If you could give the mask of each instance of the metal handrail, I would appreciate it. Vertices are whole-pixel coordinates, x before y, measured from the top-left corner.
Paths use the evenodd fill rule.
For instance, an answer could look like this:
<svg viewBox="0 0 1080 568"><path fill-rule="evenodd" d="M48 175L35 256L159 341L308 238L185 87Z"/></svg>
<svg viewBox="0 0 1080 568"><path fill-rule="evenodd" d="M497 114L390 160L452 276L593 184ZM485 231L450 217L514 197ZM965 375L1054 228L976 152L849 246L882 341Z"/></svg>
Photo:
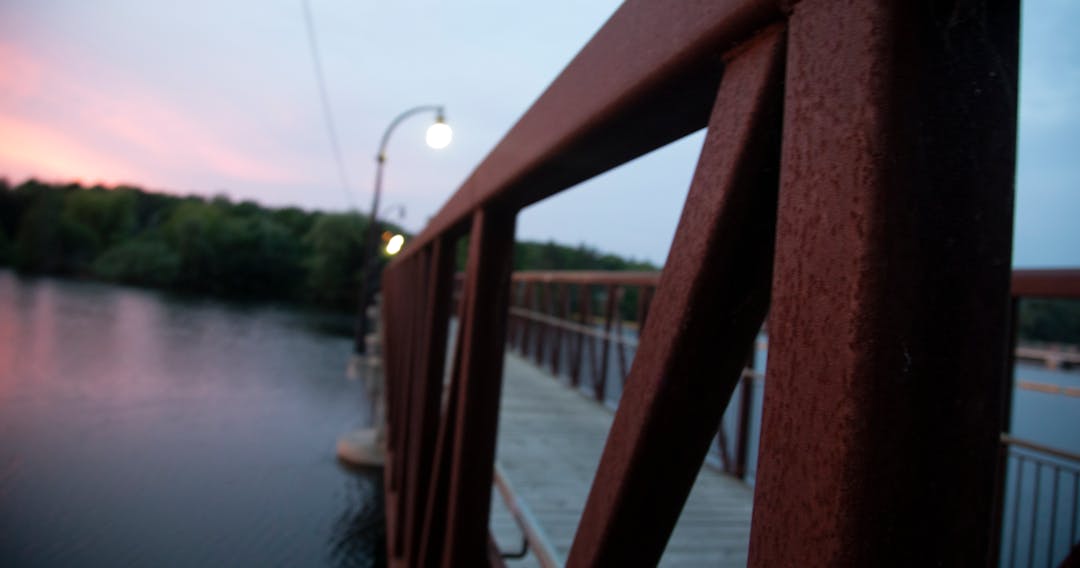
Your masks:
<svg viewBox="0 0 1080 568"><path fill-rule="evenodd" d="M507 508L522 531L528 546L535 556L539 564L544 568L560 568L565 564L559 557L546 534L541 527L531 510L525 502L519 498L505 472L497 462L494 471L494 477L495 485Z"/></svg>
<svg viewBox="0 0 1080 568"><path fill-rule="evenodd" d="M1002 444L1045 454L1061 459L1076 462L1080 467L1080 454L1061 449L1014 437L1008 434L1002 433L1001 438Z"/></svg>

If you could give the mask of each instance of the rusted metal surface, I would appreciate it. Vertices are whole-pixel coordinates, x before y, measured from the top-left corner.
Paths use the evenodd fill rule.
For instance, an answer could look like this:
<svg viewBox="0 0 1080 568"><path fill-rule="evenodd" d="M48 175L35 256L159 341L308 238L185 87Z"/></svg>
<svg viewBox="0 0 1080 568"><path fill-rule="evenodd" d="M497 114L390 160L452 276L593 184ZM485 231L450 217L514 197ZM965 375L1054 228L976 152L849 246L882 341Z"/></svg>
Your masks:
<svg viewBox="0 0 1080 568"><path fill-rule="evenodd" d="M445 546L441 565L446 568L483 565L485 558L481 553L488 538L488 523L497 430L506 319L508 308L512 247L514 240L514 215L486 209L474 213L465 283L465 293L470 298L463 316L459 338L462 356L460 369L454 378L460 382L460 390L450 403L457 406L450 467Z"/></svg>
<svg viewBox="0 0 1080 568"><path fill-rule="evenodd" d="M712 123L668 264L659 282L649 274L632 283L596 273L522 275L520 297L543 317L513 321L512 338L545 364L558 365L563 347L574 386L606 374L604 342L620 342L619 294L638 288L637 320L645 329L570 558L572 565L637 565L658 560L740 373L772 288L770 376L766 391L751 548L751 565L984 565L993 546L991 513L999 436L1007 390L1008 310L1018 22L1016 2L856 2L852 0L738 0L673 4L632 0L622 6L384 273L388 413L387 512L391 565L478 566L501 562L487 534L502 356L511 293L509 271L514 215L525 206ZM436 244L446 247L471 230L469 268L460 293L458 339L444 408L437 401L438 302L451 286L434 265ZM1078 297L1075 270L1064 287L1034 272L1013 279L1015 295ZM733 470L745 469L745 447L736 446ZM595 307L594 290L607 289L607 303ZM787 66L780 101L781 79L770 72ZM575 317L577 330L558 321Z"/></svg>
<svg viewBox="0 0 1080 568"><path fill-rule="evenodd" d="M528 205L704 127L723 68L718 56L781 17L782 0L730 0L723 2L684 2L673 4L643 0L630 0L620 7L460 187L400 257L427 245L435 236L467 221L473 211L497 199L519 208Z"/></svg>
<svg viewBox="0 0 1080 568"><path fill-rule="evenodd" d="M446 239L435 240L430 260L429 276L426 280L426 307L421 338L425 345L416 357L420 363L415 392L410 402L415 418L409 427L414 433L413 443L407 449L411 466L406 474L403 532L403 556L406 565L415 565L423 525L422 520L429 490L427 474L432 471L439 416L451 300L450 296L453 274L454 250L453 243Z"/></svg>
<svg viewBox="0 0 1080 568"><path fill-rule="evenodd" d="M607 566L652 565L658 562L700 467L768 305L777 176L783 44L783 28L775 28L753 42L730 61L718 93L704 146L672 245L673 252L662 273L650 317L592 487L568 561L568 566Z"/></svg>
<svg viewBox="0 0 1080 568"><path fill-rule="evenodd" d="M781 181L768 372L750 554L750 566L983 566L990 548L990 508L1007 367L1009 274L1013 210L1018 20L1017 2L855 2L806 0L796 5L790 18Z"/></svg>
<svg viewBox="0 0 1080 568"><path fill-rule="evenodd" d="M1014 297L1064 298L1080 298L1080 269L1021 269L1013 272L1012 277L1011 290Z"/></svg>

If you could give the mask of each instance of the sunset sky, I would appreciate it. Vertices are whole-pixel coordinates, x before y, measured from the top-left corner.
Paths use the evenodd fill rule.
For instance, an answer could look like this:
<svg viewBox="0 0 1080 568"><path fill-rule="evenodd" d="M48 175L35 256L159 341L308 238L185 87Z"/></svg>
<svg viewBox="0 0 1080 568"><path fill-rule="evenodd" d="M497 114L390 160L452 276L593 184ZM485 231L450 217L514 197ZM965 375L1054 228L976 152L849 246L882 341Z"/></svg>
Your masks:
<svg viewBox="0 0 1080 568"><path fill-rule="evenodd" d="M357 0L310 0L333 114L345 162L347 187L342 187L322 112L301 0L151 2L132 0L0 0L0 175L17 184L32 175L43 179L135 184L152 190L213 195L332 210L369 207L376 146L384 128L396 114L416 104L443 103L456 137L448 149L434 152L422 144L429 117L413 117L395 133L388 152L384 204L406 206L405 226L418 230L618 6L613 0L522 2L377 2ZM1071 28L1080 18L1080 1L1036 0L1024 3L1015 262L1018 266L1080 266L1080 40ZM589 244L610 252L663 262L702 140L700 132L521 213L518 237Z"/></svg>

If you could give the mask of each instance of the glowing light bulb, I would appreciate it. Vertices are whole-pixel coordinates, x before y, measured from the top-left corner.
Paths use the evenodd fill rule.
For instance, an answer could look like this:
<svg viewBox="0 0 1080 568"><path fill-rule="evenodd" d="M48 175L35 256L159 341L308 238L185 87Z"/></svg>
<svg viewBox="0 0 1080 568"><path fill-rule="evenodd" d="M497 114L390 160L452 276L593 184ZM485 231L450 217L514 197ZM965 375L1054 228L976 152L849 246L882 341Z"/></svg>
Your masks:
<svg viewBox="0 0 1080 568"><path fill-rule="evenodd" d="M426 134L426 142L432 149L441 149L446 147L452 140L452 129L440 119L429 127Z"/></svg>
<svg viewBox="0 0 1080 568"><path fill-rule="evenodd" d="M405 241L404 235L396 234L387 241L386 250L387 254L394 255L401 251Z"/></svg>

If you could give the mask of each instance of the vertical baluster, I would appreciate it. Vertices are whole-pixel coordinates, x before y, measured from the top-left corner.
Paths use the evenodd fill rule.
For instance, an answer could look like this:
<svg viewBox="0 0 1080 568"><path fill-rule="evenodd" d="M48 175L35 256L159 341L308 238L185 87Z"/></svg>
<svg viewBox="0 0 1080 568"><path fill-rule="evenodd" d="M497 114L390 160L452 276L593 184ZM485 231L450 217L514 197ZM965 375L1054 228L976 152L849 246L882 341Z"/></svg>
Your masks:
<svg viewBox="0 0 1080 568"><path fill-rule="evenodd" d="M542 368L547 346L547 338L551 331L551 327L546 317L550 315L550 296L549 292L550 284L546 282L538 282L537 287L538 302L537 311L537 321L538 331L536 335L536 344L534 354L534 361L537 367Z"/></svg>
<svg viewBox="0 0 1080 568"><path fill-rule="evenodd" d="M580 383L580 377L583 360L584 341L583 326L575 330L570 338L570 373L571 385L577 388ZM585 301L584 295L581 292L584 284L577 284L578 297L578 316L579 324L583 319Z"/></svg>
<svg viewBox="0 0 1080 568"><path fill-rule="evenodd" d="M1037 515L1040 500L1039 498L1042 463L1038 460L1032 460L1035 466L1034 477L1034 481L1033 500L1030 525L1029 545L1027 566L1030 568L1033 564L1035 549L1035 541L1038 516Z"/></svg>
<svg viewBox="0 0 1080 568"><path fill-rule="evenodd" d="M606 307L600 358L599 381L594 383L595 388L594 395L597 401L602 403L605 401L610 347L610 337L615 308L616 307L617 289L617 285L608 285L606 289Z"/></svg>
<svg viewBox="0 0 1080 568"><path fill-rule="evenodd" d="M1020 506L1020 499L1023 488L1023 468L1025 460L1022 455L1016 454L1017 472L1017 477L1015 486L1013 515L1010 542L1010 557L1008 565L1011 567L1015 566L1015 561L1018 538L1018 533Z"/></svg>
<svg viewBox="0 0 1080 568"><path fill-rule="evenodd" d="M1055 533L1056 529L1057 506L1060 466L1052 463L1053 471L1053 482L1051 494L1051 506L1048 550L1047 555L1047 564L1048 568L1052 567L1054 552Z"/></svg>
<svg viewBox="0 0 1080 568"><path fill-rule="evenodd" d="M622 389L625 385L625 381L628 371L627 366L626 343L622 325L622 311L621 313L622 301L625 296L625 288L621 286L617 288L618 291L614 316L614 335L618 357L619 369L620 398Z"/></svg>
<svg viewBox="0 0 1080 568"><path fill-rule="evenodd" d="M744 480L747 474L748 446L752 409L753 395L755 384L754 372L757 340L756 336L750 349L743 375L740 381L739 408L735 456L734 476Z"/></svg>
<svg viewBox="0 0 1080 568"><path fill-rule="evenodd" d="M532 335L534 330L533 309L533 287L534 285L532 281L526 281L524 289L524 298L523 305L524 323L520 354L524 358L528 358Z"/></svg>
<svg viewBox="0 0 1080 568"><path fill-rule="evenodd" d="M1073 486L1073 501L1072 516L1070 526L1070 538L1074 541L1078 540L1079 535L1077 534L1078 516L1078 509L1080 509L1080 471L1074 471L1073 474L1074 481Z"/></svg>
<svg viewBox="0 0 1080 568"><path fill-rule="evenodd" d="M557 320L559 324L564 324L568 322L569 299L569 291L567 283L553 283L555 302L558 308ZM551 373L558 379L561 369L560 361L562 350L562 345L564 341L564 336L563 325L557 325L554 330L553 348L551 354Z"/></svg>
<svg viewBox="0 0 1080 568"><path fill-rule="evenodd" d="M600 374L599 365L596 355L596 337L592 319L593 315L593 296L589 284L582 284L583 291L582 296L585 301L585 309L582 313L582 323L585 327L585 341L586 345L589 349L589 370L591 374L589 385L596 392L596 381Z"/></svg>

